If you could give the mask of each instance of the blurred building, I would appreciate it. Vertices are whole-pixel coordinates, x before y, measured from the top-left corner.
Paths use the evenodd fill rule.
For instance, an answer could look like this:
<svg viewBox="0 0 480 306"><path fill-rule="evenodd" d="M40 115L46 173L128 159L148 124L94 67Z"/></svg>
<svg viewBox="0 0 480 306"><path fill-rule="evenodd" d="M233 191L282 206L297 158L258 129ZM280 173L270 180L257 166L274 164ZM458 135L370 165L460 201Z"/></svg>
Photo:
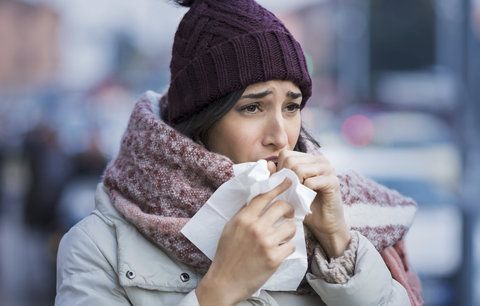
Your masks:
<svg viewBox="0 0 480 306"><path fill-rule="evenodd" d="M0 91L16 91L25 90L29 88L44 85L53 79L57 70L59 62L58 36L59 26L59 17L56 12L46 5L31 4L18 1L0 1L0 43L2 47L0 49Z"/></svg>

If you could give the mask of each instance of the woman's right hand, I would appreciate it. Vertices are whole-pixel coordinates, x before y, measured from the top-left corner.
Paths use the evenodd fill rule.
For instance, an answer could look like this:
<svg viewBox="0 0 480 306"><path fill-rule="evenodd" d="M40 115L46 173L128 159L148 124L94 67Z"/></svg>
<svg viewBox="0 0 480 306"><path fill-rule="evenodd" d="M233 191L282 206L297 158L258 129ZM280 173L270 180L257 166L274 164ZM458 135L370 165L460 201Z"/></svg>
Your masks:
<svg viewBox="0 0 480 306"><path fill-rule="evenodd" d="M257 196L247 205L242 208L224 227L214 259L208 271L197 287L196 294L200 305L233 305L249 297L259 289L277 269L286 257L293 253L295 249L292 239L295 235L296 227L293 219L294 211L290 205L282 201L276 201L269 206L273 199L288 189L292 183L286 178L282 183L270 191Z"/></svg>

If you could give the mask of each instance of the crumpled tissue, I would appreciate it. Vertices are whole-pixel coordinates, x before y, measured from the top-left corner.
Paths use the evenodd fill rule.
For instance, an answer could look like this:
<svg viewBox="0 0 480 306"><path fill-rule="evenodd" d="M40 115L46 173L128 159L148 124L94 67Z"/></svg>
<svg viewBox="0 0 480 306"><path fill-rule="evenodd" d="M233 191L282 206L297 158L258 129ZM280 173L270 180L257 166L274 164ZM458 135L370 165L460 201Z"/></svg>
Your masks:
<svg viewBox="0 0 480 306"><path fill-rule="evenodd" d="M294 172L289 169L283 169L271 175L268 169L266 160L260 160L256 162L251 162L233 165L234 177L220 186L204 205L180 231L210 259L213 260L221 234L225 225L243 206L260 193L264 193L273 189L287 177L291 180L292 184L288 189L272 201L282 200L292 205L295 211L294 216L297 229L293 240L296 248L295 252L284 260L277 270L261 288L265 290L280 291L295 291L303 278L308 266L306 249L303 226L303 220L310 211L310 206L316 196L316 192L302 185Z"/></svg>

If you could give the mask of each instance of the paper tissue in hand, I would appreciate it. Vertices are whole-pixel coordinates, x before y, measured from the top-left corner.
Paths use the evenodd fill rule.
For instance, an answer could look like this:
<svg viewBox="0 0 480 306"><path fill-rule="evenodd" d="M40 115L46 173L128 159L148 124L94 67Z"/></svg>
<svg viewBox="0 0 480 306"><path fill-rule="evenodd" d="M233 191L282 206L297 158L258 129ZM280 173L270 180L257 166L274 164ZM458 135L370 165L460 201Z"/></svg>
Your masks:
<svg viewBox="0 0 480 306"><path fill-rule="evenodd" d="M295 291L303 278L308 266L303 226L303 220L310 211L310 206L316 195L315 192L301 184L294 172L289 169L283 169L270 176L266 160L233 165L234 177L220 186L204 205L180 231L209 258L213 260L221 234L225 225L243 206L260 193L268 192L278 185L287 177L291 180L292 184L288 189L274 200L282 200L292 205L295 211L295 222L297 226L296 234L293 239L296 249L294 253L287 257L277 270L261 289L277 291Z"/></svg>

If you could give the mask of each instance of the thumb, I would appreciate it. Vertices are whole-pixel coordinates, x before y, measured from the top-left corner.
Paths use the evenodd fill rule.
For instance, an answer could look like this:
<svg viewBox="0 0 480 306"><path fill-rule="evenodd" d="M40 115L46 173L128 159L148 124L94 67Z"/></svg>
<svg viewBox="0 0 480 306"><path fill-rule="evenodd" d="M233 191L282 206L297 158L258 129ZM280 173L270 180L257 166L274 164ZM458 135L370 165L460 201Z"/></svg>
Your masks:
<svg viewBox="0 0 480 306"><path fill-rule="evenodd" d="M270 175L271 175L277 171L277 168L274 162L270 161L269 160L267 164L268 168L268 169L270 173Z"/></svg>

